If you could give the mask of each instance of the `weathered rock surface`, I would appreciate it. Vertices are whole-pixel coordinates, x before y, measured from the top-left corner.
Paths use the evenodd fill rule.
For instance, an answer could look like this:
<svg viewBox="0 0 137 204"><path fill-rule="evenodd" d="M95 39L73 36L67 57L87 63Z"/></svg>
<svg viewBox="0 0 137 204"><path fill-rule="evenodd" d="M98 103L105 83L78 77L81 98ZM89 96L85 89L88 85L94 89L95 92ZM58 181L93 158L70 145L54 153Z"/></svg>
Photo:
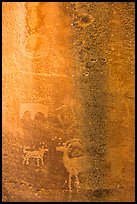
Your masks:
<svg viewBox="0 0 137 204"><path fill-rule="evenodd" d="M112 202L116 201L125 202L134 201L135 156L134 139L135 117L134 118L135 106L135 89L134 85L135 81L135 61L134 57L135 51L135 21L134 17L135 13L134 2L35 2L3 2L2 5L2 52L3 67L2 69L3 125L3 202L20 201L77 201L94 202L107 201ZM72 178L73 190L71 194L68 190L68 181L69 171L64 167L63 158L63 153L56 151L56 148L72 138L78 138L83 141L84 151L79 148L70 147L72 152L71 157L78 158L78 155L86 155L91 166L90 171L86 173L79 172L79 178L81 187L80 192L76 192L76 184ZM37 166L36 153L34 157L29 159L29 164L23 165L24 146L28 148L26 151L38 151L43 145L48 147L49 151L44 154L44 165ZM78 165L87 165L87 159ZM69 158L70 168L73 164L71 158ZM21 113L23 117L19 117Z"/></svg>

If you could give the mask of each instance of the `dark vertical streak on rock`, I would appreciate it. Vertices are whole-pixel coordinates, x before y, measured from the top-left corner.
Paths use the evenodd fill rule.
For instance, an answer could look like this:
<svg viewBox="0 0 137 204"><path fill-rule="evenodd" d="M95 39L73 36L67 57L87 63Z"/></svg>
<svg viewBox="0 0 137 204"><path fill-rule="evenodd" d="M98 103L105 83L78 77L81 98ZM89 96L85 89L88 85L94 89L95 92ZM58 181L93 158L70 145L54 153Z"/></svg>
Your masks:
<svg viewBox="0 0 137 204"><path fill-rule="evenodd" d="M73 8L73 12L69 14L73 18L72 22L74 31L74 48L76 51L76 53L79 57L79 62L76 68L76 74L78 77L76 78L77 86L80 90L84 112L84 115L80 115L83 117L83 126L81 125L82 130L83 128L83 138L87 145L87 149L91 157L91 161L93 164L92 174L89 177L91 181L91 188L102 188L106 186L105 179L108 170L108 166L105 153L106 151L107 129L107 110L108 96L106 90L108 73L108 69L105 56L105 49L106 43L109 39L110 33L109 26L108 26L110 15L111 9L109 10L111 3L101 4L98 7L98 3L83 3L72 3L68 6L70 13ZM85 17L87 20L83 21Z"/></svg>

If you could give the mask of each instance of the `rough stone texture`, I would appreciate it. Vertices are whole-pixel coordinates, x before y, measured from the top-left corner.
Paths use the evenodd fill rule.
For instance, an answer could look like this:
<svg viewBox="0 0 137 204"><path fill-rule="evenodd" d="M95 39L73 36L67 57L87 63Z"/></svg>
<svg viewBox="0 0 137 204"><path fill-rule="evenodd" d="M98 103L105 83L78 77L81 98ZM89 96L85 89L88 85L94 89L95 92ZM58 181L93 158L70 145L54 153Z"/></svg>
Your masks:
<svg viewBox="0 0 137 204"><path fill-rule="evenodd" d="M2 58L3 62L2 80L3 98L3 185L3 201L78 201L93 202L108 201L112 202L117 201L134 201L134 184L135 170L134 166L135 160L134 156L135 98L134 88L135 78L135 61L134 57L135 31L134 18L135 10L133 2L64 2L36 2L30 3L20 2L1 3L3 12L2 17L3 30L2 37L3 44L2 48L3 52ZM73 138L78 138L83 141L84 151L89 160L82 161L79 165L87 166L91 164L89 173L79 173L80 184L81 186L80 192L76 192L76 187L73 180L73 190L71 194L68 190L68 172L64 166L62 153L56 151L56 147ZM23 146L27 146L31 150L37 150L41 148L42 144L47 145L49 150L44 156L44 165L36 166L36 160L30 160L29 165L22 165ZM24 112L24 117L20 119L20 108L24 103L28 103L26 111L38 112L33 120L29 112ZM77 157L83 154L80 149L72 147L69 153L70 157ZM47 114L42 110L36 110L32 108L34 103L38 103L48 108Z"/></svg>

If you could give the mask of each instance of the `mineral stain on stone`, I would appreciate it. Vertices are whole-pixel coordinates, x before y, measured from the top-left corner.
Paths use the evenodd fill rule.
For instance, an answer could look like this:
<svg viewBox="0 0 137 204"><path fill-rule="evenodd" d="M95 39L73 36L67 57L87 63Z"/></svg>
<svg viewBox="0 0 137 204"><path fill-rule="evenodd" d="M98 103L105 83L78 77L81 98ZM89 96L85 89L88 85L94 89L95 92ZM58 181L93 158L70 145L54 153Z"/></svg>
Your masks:
<svg viewBox="0 0 137 204"><path fill-rule="evenodd" d="M135 62L134 55L135 33L134 16L135 11L134 2L17 2L2 2L3 15L3 77L2 81L3 97L3 177L3 202L26 201L46 201L65 202L74 201L97 202L134 201L134 180L135 176L134 165L134 121L135 102L134 91ZM6 16L11 15L11 20Z"/></svg>

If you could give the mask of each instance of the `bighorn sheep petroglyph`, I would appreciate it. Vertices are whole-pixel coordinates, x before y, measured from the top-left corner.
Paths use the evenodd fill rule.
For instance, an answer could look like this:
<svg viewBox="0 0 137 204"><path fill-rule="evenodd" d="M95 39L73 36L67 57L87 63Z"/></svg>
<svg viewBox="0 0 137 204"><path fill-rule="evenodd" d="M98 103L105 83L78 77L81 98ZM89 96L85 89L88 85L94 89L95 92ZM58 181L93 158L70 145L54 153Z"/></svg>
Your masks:
<svg viewBox="0 0 137 204"><path fill-rule="evenodd" d="M75 177L76 189L78 192L80 188L80 186L79 173L83 173L86 172L91 169L91 165L83 147L83 143L78 139L72 139L63 144L63 146L57 147L56 148L57 151L61 151L64 153L63 160L64 167L65 167L69 174L69 180L68 182L69 192L72 192L72 177ZM79 147L79 151L78 149Z"/></svg>

